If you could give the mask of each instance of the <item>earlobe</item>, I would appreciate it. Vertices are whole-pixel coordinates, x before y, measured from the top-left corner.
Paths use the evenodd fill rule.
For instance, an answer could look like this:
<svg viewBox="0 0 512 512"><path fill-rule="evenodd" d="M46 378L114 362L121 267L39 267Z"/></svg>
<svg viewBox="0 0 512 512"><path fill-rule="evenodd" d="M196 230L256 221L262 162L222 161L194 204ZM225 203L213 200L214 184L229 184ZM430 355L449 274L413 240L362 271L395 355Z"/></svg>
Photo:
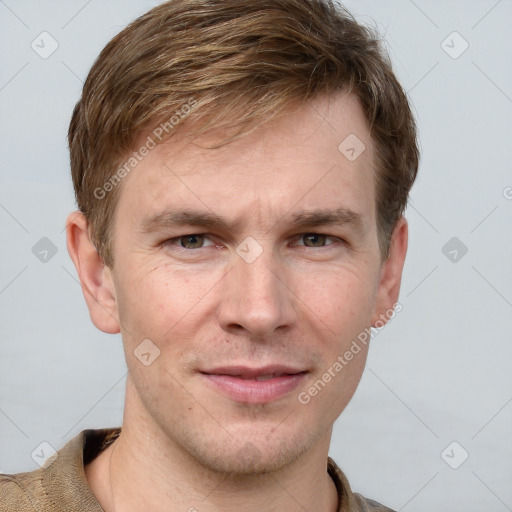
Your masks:
<svg viewBox="0 0 512 512"><path fill-rule="evenodd" d="M402 273L408 244L408 225L405 218L401 217L397 222L391 237L389 255L386 261L382 264L377 293L377 298L371 325L374 327L382 327L393 315L393 309L398 300L401 282Z"/></svg>
<svg viewBox="0 0 512 512"><path fill-rule="evenodd" d="M84 215L77 210L69 215L66 223L67 249L76 269L92 321L97 328L106 333L115 334L120 332L120 327L115 289L110 269L104 264L89 236L89 225Z"/></svg>

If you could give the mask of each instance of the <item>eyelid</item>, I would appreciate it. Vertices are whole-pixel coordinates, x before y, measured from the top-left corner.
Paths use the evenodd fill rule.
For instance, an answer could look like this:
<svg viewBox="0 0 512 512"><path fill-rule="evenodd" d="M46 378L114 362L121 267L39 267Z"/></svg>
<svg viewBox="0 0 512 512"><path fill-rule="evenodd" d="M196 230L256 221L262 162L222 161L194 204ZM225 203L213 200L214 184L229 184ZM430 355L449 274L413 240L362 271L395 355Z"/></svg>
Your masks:
<svg viewBox="0 0 512 512"><path fill-rule="evenodd" d="M211 236L205 233L189 233L187 234L181 235L164 240L163 244L168 245L172 245L176 246L180 249L187 251L192 251L204 248L205 247L209 247L217 245L211 238ZM211 243L206 244L201 247L194 249L190 249L179 245L179 240L189 237L193 236L200 236L204 237L204 242L208 241Z"/></svg>
<svg viewBox="0 0 512 512"><path fill-rule="evenodd" d="M206 233L186 233L188 234L181 235L163 240L163 245L172 245L184 251L195 251L207 247L218 246L220 244L212 239L213 235ZM339 243L341 244L346 243L345 240L337 236L319 232L303 232L292 237L295 241L292 245L296 245L313 249L321 249ZM302 241L305 236L321 236L326 238L326 241L331 239L331 242L323 246L313 247L307 246L303 243L297 244L297 241ZM191 237L192 236L203 236L205 244L202 246L194 249L183 247L179 244L180 240L187 237Z"/></svg>
<svg viewBox="0 0 512 512"><path fill-rule="evenodd" d="M324 246L317 247L318 248L322 248L327 246L334 245L335 242L344 243L343 239L337 236L331 235L325 234L327 233L311 232L307 232L299 234L294 238L297 240L301 240L306 236L322 236L326 238L326 242L329 239L334 240L334 242L329 243ZM307 246L303 243L302 244L298 244L298 245L310 248L316 248Z"/></svg>

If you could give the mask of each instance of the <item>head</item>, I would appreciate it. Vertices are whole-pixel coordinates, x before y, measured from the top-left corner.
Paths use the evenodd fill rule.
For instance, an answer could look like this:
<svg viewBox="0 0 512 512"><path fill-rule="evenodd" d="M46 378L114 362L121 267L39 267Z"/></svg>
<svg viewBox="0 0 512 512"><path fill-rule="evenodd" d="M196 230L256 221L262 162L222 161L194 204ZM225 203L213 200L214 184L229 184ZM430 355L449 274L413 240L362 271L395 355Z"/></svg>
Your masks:
<svg viewBox="0 0 512 512"><path fill-rule="evenodd" d="M68 247L79 273L93 323L105 332L122 332L129 373L125 422L132 417L158 431L183 453L219 471L270 471L299 458L318 443L326 442L332 424L352 397L363 370L368 344L364 342L338 372L335 362L369 326L389 317L397 300L407 244L407 225L402 215L419 165L415 125L410 106L375 35L336 4L318 0L171 0L134 21L107 45L92 67L74 111L69 131L72 176L79 210L68 222ZM267 368L278 364L297 374L289 383L276 380L276 386L292 386L280 397L252 399L225 391L233 382L217 383L222 368ZM251 438L258 457L243 457L246 440Z"/></svg>

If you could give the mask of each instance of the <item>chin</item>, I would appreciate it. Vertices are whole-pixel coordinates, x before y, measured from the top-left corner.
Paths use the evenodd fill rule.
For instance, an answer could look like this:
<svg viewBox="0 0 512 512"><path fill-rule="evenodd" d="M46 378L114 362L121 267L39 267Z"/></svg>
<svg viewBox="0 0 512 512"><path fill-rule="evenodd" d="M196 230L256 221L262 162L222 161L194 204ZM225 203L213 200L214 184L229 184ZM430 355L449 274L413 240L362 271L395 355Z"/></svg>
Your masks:
<svg viewBox="0 0 512 512"><path fill-rule="evenodd" d="M212 472L227 475L236 476L263 475L277 472L291 465L296 461L312 447L316 440L312 438L298 439L293 439L293 435L283 433L278 439L276 435L269 438L268 433L256 432L245 432L233 436L228 446L215 445L214 443L189 445L187 450L198 463Z"/></svg>

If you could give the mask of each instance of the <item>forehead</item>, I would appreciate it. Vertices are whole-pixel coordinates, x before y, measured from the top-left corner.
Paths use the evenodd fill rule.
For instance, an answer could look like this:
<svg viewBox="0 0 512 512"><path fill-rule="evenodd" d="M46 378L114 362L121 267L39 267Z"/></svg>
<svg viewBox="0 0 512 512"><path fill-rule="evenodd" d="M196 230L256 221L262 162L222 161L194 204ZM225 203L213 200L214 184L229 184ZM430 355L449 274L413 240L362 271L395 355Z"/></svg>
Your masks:
<svg viewBox="0 0 512 512"><path fill-rule="evenodd" d="M240 217L249 216L253 221L274 218L282 218L286 213L294 214L294 210L304 212L321 207L332 209L345 208L361 212L371 224L375 215L373 155L373 146L365 118L357 97L341 94L319 98L268 122L241 138L215 149L210 149L219 139L219 133L214 131L199 138L187 134L186 128L179 132L179 136L157 146L146 155L123 181L118 207L135 222L141 223L167 209L191 209L212 213L234 222Z"/></svg>

